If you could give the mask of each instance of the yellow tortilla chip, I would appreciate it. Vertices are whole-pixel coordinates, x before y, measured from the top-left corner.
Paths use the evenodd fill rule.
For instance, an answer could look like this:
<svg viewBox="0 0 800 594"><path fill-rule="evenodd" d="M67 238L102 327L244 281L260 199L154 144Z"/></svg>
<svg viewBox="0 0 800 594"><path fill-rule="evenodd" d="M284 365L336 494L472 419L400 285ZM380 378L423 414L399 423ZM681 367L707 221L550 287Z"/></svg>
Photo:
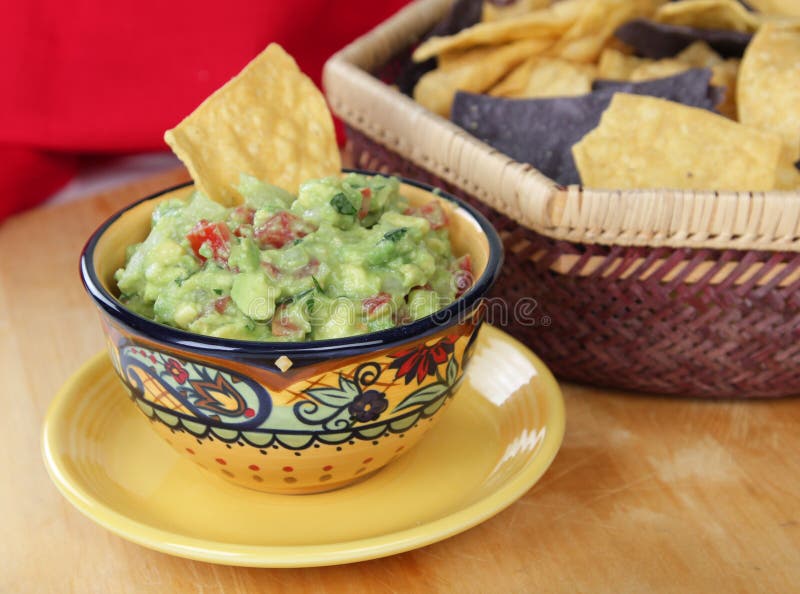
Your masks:
<svg viewBox="0 0 800 594"><path fill-rule="evenodd" d="M661 3L661 0L587 0L577 19L552 48L547 51L547 55L556 56L575 62L595 62L619 26L632 19L652 15L657 5Z"/></svg>
<svg viewBox="0 0 800 594"><path fill-rule="evenodd" d="M792 17L800 17L800 0L746 0L749 5L761 13L769 15Z"/></svg>
<svg viewBox="0 0 800 594"><path fill-rule="evenodd" d="M455 50L444 52L437 57L437 68L445 69L457 66L461 62L467 61L470 59L465 57L471 54L476 56L481 55L480 51L486 53L487 47L482 47L480 48L474 48L471 50Z"/></svg>
<svg viewBox="0 0 800 594"><path fill-rule="evenodd" d="M734 190L768 190L774 188L782 143L778 136L742 125L707 111L652 97L617 93L603 114L599 125L571 149L584 185L597 188L618 189L657 188Z"/></svg>
<svg viewBox="0 0 800 594"><path fill-rule="evenodd" d="M510 4L500 5L484 0L482 8L482 16L481 20L484 22L490 22L519 17L534 10L545 8L551 4L551 0L518 0Z"/></svg>
<svg viewBox="0 0 800 594"><path fill-rule="evenodd" d="M695 41L674 57L679 60L687 63L694 67L706 68L714 66L722 61L722 57L716 52L704 41Z"/></svg>
<svg viewBox="0 0 800 594"><path fill-rule="evenodd" d="M746 32L753 32L760 26L760 20L757 15L749 11L737 0L683 0L679 2L672 2L662 5L656 12L654 20L661 23L709 29L719 29Z"/></svg>
<svg viewBox="0 0 800 594"><path fill-rule="evenodd" d="M555 58L542 58L536 57L525 62L489 91L489 95L516 98L557 97L575 96L591 92L591 84L596 72L596 66L584 64L577 64Z"/></svg>
<svg viewBox="0 0 800 594"><path fill-rule="evenodd" d="M526 60L517 66L512 70L501 80L489 90L489 94L498 97L518 97L522 96L528 84L533 69L539 57L533 57Z"/></svg>
<svg viewBox="0 0 800 594"><path fill-rule="evenodd" d="M498 47L477 48L469 51L447 63L447 67L440 67L425 74L416 85L413 92L416 101L431 111L448 118L456 90L480 93L486 91L516 66L541 48L540 40L526 40Z"/></svg>
<svg viewBox="0 0 800 594"><path fill-rule="evenodd" d="M177 126L165 133L165 141L187 167L199 190L216 201L228 205L237 203L241 198L235 189L241 174L249 174L296 194L301 182L340 173L341 165L332 119L323 96L311 80L300 71L293 58L276 44L271 44L236 76L210 96Z"/></svg>
<svg viewBox="0 0 800 594"><path fill-rule="evenodd" d="M702 41L696 41L676 55L675 59L686 63L692 67L710 68L712 72L711 84L718 87L724 88L724 95L722 100L716 107L717 111L729 118L737 119L736 96L736 85L739 63L738 59L724 59L718 54L706 43Z"/></svg>
<svg viewBox="0 0 800 594"><path fill-rule="evenodd" d="M633 56L636 53L635 48L625 43L615 36L608 39L603 49L610 49L615 50L625 55Z"/></svg>
<svg viewBox="0 0 800 594"><path fill-rule="evenodd" d="M739 60L731 58L711 66L712 72L711 84L718 87L725 87L724 99L715 107L720 113L736 121L738 109L736 101L737 93L737 85L739 65Z"/></svg>
<svg viewBox="0 0 800 594"><path fill-rule="evenodd" d="M775 187L779 190L800 190L800 172L795 165L796 159L791 146L784 145L779 161Z"/></svg>
<svg viewBox="0 0 800 594"><path fill-rule="evenodd" d="M637 67L633 71L630 75L629 80L635 82L663 78L675 75L690 69L691 65L679 60L667 58L665 59L648 62Z"/></svg>
<svg viewBox="0 0 800 594"><path fill-rule="evenodd" d="M779 134L792 151L795 161L800 157L800 25L784 26L771 23L763 25L753 38L744 54L739 71L737 97L739 119L742 123Z"/></svg>
<svg viewBox="0 0 800 594"><path fill-rule="evenodd" d="M601 79L614 80L628 80L633 72L639 67L652 62L652 60L629 55L612 48L605 48L602 52L599 59L597 71L597 77Z"/></svg>
<svg viewBox="0 0 800 594"><path fill-rule="evenodd" d="M547 8L534 11L518 18L478 24L463 30L453 36L441 37L433 37L421 44L412 55L414 61L421 62L448 51L468 49L483 45L499 45L519 40L536 38L552 42L571 26L588 0L564 0Z"/></svg>

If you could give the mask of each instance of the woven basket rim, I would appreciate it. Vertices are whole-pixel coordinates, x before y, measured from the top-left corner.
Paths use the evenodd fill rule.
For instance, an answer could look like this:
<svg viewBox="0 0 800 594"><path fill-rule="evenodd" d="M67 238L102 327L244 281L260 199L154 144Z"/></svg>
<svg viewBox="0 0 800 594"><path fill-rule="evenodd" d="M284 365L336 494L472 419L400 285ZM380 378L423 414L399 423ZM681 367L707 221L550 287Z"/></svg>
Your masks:
<svg viewBox="0 0 800 594"><path fill-rule="evenodd" d="M604 190L558 185L531 166L514 161L447 120L431 112L370 74L418 40L447 11L451 0L417 0L374 29L333 55L324 66L323 83L332 110L347 124L411 161L477 198L526 227L551 238L574 242L606 245L800 252L800 191L751 192L672 190Z"/></svg>

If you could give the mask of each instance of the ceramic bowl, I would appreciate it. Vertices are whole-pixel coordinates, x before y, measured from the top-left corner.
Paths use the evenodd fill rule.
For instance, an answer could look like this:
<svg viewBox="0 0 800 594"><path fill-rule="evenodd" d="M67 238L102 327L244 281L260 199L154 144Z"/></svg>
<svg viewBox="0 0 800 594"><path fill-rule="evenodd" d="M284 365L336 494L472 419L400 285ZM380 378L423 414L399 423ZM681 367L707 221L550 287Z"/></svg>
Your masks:
<svg viewBox="0 0 800 594"><path fill-rule="evenodd" d="M483 216L455 198L413 181L402 180L401 191L413 204L438 199L450 215L451 240L455 254L471 254L475 278L473 287L448 307L435 314L397 328L341 339L295 343L255 342L207 337L165 326L132 313L117 300L113 273L124 264L125 248L147 236L152 209L163 200L186 197L194 190L190 183L144 198L112 216L91 236L81 256L81 279L98 308L111 360L133 402L150 421L152 426L175 450L220 477L242 486L273 493L312 493L340 487L368 476L413 447L440 417L459 383L486 309L485 296L501 270L502 248L498 235ZM275 362L287 357L293 365L284 372Z"/></svg>

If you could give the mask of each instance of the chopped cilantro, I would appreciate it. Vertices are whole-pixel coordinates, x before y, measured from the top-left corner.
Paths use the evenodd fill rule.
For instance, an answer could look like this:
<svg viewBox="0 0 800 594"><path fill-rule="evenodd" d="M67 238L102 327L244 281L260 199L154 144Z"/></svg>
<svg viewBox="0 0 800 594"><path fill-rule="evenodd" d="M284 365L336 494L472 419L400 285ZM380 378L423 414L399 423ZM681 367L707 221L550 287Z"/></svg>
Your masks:
<svg viewBox="0 0 800 594"><path fill-rule="evenodd" d="M330 204L336 209L339 214L346 215L354 215L358 212L356 209L343 193L339 192L330 200Z"/></svg>
<svg viewBox="0 0 800 594"><path fill-rule="evenodd" d="M311 275L312 280L316 288L320 293L324 293L324 290L314 275Z"/></svg>
<svg viewBox="0 0 800 594"><path fill-rule="evenodd" d="M399 241L407 232L409 230L405 227L402 227L395 229L384 234L383 239L393 242L393 243Z"/></svg>

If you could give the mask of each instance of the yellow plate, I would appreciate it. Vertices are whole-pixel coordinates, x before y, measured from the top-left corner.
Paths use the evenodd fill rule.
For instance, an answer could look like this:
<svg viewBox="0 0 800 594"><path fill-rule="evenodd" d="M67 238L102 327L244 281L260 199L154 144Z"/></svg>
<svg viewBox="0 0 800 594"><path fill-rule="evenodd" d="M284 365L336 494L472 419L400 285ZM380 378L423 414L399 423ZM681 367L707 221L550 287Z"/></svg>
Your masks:
<svg viewBox="0 0 800 594"><path fill-rule="evenodd" d="M122 537L155 550L192 559L231 565L270 567L322 566L371 559L417 548L457 534L500 512L522 495L545 473L561 444L565 425L563 400L557 384L548 369L527 348L497 329L484 325L460 389L442 420L417 447L363 482L336 491L312 495L270 495L234 486L180 457L151 428L127 396L103 352L84 365L60 390L47 413L43 436L43 455L49 474L63 495L89 518Z"/></svg>

